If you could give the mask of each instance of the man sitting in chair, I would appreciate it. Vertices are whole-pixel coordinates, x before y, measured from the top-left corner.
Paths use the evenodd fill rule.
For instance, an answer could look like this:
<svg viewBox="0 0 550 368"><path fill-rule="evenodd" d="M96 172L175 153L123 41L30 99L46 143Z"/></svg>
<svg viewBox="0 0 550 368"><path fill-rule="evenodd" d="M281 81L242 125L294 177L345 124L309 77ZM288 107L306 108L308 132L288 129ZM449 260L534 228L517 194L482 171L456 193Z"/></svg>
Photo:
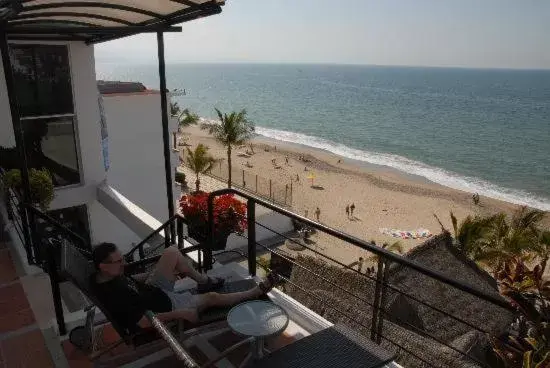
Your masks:
<svg viewBox="0 0 550 368"><path fill-rule="evenodd" d="M210 307L231 306L247 300L255 299L269 292L277 281L275 275L268 275L266 280L248 291L224 294L210 291L223 286L224 279L214 279L200 273L194 269L176 247L166 248L152 272L131 277L124 275L124 260L122 255L115 245L111 243L102 243L93 249L93 261L97 271L94 275L91 283L95 294L117 321L130 331L135 332L138 326L143 328L151 326L143 314L148 310L155 312L157 317L164 322L183 319L192 322L198 322L198 312ZM198 283L197 289L204 294L193 295L188 292L178 293L174 292L175 282L178 276L187 276L194 280Z"/></svg>

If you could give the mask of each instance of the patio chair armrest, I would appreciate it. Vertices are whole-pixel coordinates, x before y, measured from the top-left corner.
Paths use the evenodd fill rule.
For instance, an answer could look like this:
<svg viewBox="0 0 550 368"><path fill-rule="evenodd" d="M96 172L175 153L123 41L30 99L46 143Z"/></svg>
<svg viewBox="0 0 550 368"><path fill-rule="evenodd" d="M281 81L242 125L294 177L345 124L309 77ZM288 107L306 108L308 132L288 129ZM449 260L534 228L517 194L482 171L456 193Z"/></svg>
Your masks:
<svg viewBox="0 0 550 368"><path fill-rule="evenodd" d="M149 320L153 327L159 334L168 344L171 349L175 354L178 359L183 362L184 367L189 368L199 368L199 366L193 359L184 349L173 335L159 319L150 311L146 311L145 316Z"/></svg>

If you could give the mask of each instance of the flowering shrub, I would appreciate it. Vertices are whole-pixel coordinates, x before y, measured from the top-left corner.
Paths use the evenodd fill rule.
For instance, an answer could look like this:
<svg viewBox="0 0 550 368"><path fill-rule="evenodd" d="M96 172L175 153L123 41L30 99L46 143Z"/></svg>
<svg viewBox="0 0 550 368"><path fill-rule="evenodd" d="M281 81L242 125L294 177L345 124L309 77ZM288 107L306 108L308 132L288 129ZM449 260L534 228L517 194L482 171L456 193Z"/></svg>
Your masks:
<svg viewBox="0 0 550 368"><path fill-rule="evenodd" d="M219 196L214 199L214 235L227 234L235 232L241 235L247 227L246 212L246 205L238 200L231 194L228 194ZM208 197L209 193L203 192L197 192L192 194L182 196L179 203L181 212L186 219L190 228L206 237L208 229Z"/></svg>

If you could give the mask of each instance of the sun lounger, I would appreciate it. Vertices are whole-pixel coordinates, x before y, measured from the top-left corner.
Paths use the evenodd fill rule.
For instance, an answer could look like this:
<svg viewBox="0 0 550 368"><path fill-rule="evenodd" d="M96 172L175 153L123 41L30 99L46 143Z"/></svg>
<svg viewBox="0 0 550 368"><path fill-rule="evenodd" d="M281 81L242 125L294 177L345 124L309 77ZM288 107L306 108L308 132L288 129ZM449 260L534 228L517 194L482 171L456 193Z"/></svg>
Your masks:
<svg viewBox="0 0 550 368"><path fill-rule="evenodd" d="M71 334L79 341L70 341L88 352L90 360L95 361L101 359L103 364L116 359L117 362L125 358L132 359L126 356L120 356L105 358L105 354L123 343L134 347L133 356L143 354L143 352L156 351L166 346L166 342L160 338L155 328L141 329L136 333L132 333L117 322L109 312L95 296L91 288L90 280L95 271L93 263L78 250L69 243L60 244L61 261L60 274L70 281L94 304L86 309L87 315L85 327L79 327L78 333ZM209 331L226 328L226 316L230 308L211 308L200 314L200 322L196 324L186 323L172 324L168 326L177 334L179 339L184 339L188 337ZM120 340L105 347L98 347L96 339L97 326L110 322L112 326L120 336ZM253 280L240 280L235 282L227 283L217 292L226 293L246 290L255 284ZM94 321L95 311L95 305L103 313L107 320L99 323ZM195 293L196 290L189 290Z"/></svg>

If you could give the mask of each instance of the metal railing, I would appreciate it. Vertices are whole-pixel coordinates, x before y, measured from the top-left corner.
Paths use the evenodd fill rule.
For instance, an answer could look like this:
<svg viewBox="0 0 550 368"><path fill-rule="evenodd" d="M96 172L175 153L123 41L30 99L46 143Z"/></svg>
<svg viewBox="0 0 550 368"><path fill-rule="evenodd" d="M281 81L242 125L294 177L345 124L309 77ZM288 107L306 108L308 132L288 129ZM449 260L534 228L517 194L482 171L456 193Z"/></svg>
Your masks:
<svg viewBox="0 0 550 368"><path fill-rule="evenodd" d="M267 200L282 206L288 207L292 207L293 195L293 181L284 184L275 180L269 179L240 168L232 167L232 186L256 195ZM214 165L210 171L204 174L226 183L228 179L228 170L227 165L220 162L219 164ZM185 168L190 169L184 162L180 164Z"/></svg>
<svg viewBox="0 0 550 368"><path fill-rule="evenodd" d="M389 297L399 295L427 313L431 313L456 325L462 330L474 331L486 335L491 333L484 325L475 322L476 318L470 319L450 312L433 300L427 300L414 294L407 285L401 285L391 278L401 270L405 269L435 283L442 293L455 293L466 300L478 302L495 309L492 316L484 316L489 319L503 313L515 314L515 309L503 298L497 295L492 295L469 284L457 280L414 261L340 231L298 215L238 189L229 188L212 192L209 197L208 204L209 223L208 242L213 242L213 202L215 197L224 194L234 194L246 199L248 228L245 236L248 240L248 270L251 275L256 275L257 265L257 248L283 259L308 278L319 280L320 290L314 290L309 286L300 285L300 281L281 274L276 270L268 268L268 271L278 273L287 284L292 296L305 305L353 325L379 344L393 346L400 357L407 366L437 367L448 366L448 362L458 359L465 359L481 367L490 367L487 362L463 350L450 340L440 336L427 326L419 326L389 310ZM377 268L374 274L365 273L325 254L304 242L270 229L255 219L255 205L260 205L286 216L308 227L332 236L346 243L378 257ZM370 294L362 293L342 280L336 280L322 273L322 270L302 264L285 253L261 244L256 239L256 226L267 229L291 242L295 242L313 254L324 259L331 264L366 282L370 289ZM408 347L400 335L393 333L398 330L405 332L418 339L437 345L439 349L429 353ZM205 247L204 262L205 269L211 268L213 260L209 247ZM339 296L333 300L327 300L326 294ZM419 363L411 365L411 359ZM446 349L445 357L441 349Z"/></svg>

